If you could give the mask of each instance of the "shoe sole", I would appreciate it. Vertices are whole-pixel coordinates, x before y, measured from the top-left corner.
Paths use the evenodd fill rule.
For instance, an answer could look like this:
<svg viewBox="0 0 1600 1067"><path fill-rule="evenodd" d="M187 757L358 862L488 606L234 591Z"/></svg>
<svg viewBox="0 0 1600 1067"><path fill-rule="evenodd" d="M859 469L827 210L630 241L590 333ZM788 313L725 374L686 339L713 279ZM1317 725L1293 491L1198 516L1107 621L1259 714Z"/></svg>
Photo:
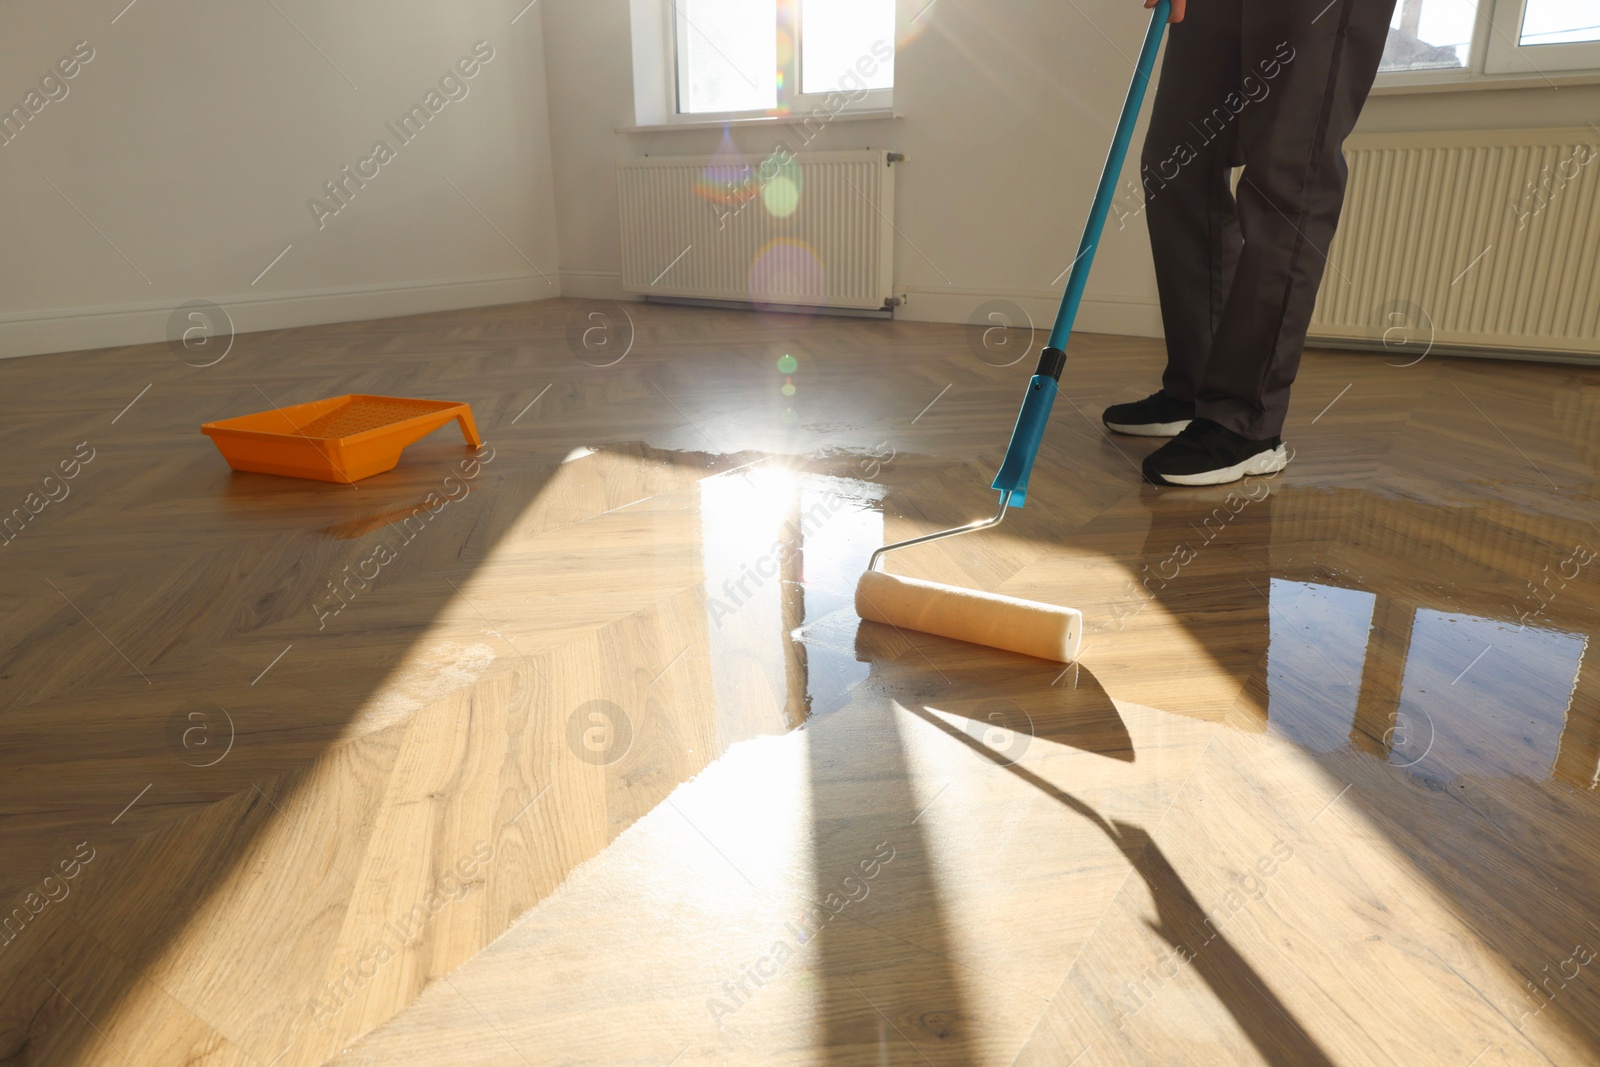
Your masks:
<svg viewBox="0 0 1600 1067"><path fill-rule="evenodd" d="M1188 426L1191 420L1186 420L1163 423L1137 424L1124 424L1104 422L1108 429L1126 435L1154 437L1174 437Z"/></svg>
<svg viewBox="0 0 1600 1067"><path fill-rule="evenodd" d="M1186 475L1159 475L1159 481L1163 484L1182 486L1205 486L1229 483L1251 475L1263 475L1275 473L1284 470L1289 461L1287 446L1281 444L1275 449L1261 452L1238 464L1215 470Z"/></svg>

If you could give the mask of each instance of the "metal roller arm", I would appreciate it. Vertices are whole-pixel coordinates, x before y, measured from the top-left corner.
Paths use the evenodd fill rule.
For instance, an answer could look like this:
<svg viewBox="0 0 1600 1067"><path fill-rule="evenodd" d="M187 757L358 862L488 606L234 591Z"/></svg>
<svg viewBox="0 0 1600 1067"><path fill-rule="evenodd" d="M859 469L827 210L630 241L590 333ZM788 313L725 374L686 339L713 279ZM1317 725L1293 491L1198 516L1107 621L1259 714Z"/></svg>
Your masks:
<svg viewBox="0 0 1600 1067"><path fill-rule="evenodd" d="M990 528L999 525L1005 518L1011 494L1003 491L998 511L992 518L975 521L959 527L935 532L881 547L874 551L869 560L869 570L879 570L882 556L892 551L943 538Z"/></svg>

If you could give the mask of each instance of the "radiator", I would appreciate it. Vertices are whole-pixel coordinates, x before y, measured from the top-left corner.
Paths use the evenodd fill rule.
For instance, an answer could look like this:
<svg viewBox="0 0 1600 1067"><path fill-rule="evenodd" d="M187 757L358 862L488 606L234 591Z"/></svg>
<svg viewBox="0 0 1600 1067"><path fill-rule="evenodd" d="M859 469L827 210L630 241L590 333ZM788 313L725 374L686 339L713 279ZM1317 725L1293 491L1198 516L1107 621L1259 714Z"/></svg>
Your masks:
<svg viewBox="0 0 1600 1067"><path fill-rule="evenodd" d="M1470 353L1475 349L1529 357L1600 359L1600 128L1359 135L1347 140L1348 189L1341 225L1331 250L1310 330L1313 339L1384 347L1408 360L1432 347Z"/></svg>
<svg viewBox="0 0 1600 1067"><path fill-rule="evenodd" d="M746 302L759 305L877 309L885 307L892 294L894 171L887 151L855 151L795 155L632 158L617 162L623 291L646 296Z"/></svg>

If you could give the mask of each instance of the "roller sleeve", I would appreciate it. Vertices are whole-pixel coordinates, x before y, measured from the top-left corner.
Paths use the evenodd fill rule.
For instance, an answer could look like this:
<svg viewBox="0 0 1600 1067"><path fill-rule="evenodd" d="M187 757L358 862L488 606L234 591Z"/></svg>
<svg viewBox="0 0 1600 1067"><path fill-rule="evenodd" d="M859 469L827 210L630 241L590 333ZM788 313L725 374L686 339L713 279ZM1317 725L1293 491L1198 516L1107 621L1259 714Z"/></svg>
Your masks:
<svg viewBox="0 0 1600 1067"><path fill-rule="evenodd" d="M856 609L860 618L1064 663L1073 662L1078 654L1082 631L1082 613L1073 609L869 570L859 580L856 592Z"/></svg>

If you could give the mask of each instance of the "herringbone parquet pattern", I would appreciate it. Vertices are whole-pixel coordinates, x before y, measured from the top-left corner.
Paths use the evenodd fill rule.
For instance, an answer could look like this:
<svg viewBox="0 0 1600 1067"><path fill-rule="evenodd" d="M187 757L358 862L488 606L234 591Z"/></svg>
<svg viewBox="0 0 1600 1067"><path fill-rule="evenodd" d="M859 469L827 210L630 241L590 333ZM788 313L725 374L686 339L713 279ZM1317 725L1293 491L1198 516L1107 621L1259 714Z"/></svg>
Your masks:
<svg viewBox="0 0 1600 1067"><path fill-rule="evenodd" d="M848 591L873 544L988 513L992 478L1029 366L987 366L959 327L630 306L602 310L625 359L581 346L594 304L550 302L240 336L225 361L199 369L154 346L0 362L7 524L0 552L4 741L0 779L0 1062L23 1064L664 1064L1585 1063L1600 1055L1597 904L1600 633L1600 372L1555 366L1323 353L1307 357L1287 435L1297 455L1283 476L1229 489L1157 491L1136 478L1148 442L1101 434L1099 408L1146 392L1160 365L1156 342L1079 336L1028 501L998 532L908 553L895 569L1081 607L1089 633L1081 664L1069 669L856 623ZM410 449L397 471L349 486L229 473L199 423L350 391L470 401L487 446L474 454L450 427Z"/></svg>

